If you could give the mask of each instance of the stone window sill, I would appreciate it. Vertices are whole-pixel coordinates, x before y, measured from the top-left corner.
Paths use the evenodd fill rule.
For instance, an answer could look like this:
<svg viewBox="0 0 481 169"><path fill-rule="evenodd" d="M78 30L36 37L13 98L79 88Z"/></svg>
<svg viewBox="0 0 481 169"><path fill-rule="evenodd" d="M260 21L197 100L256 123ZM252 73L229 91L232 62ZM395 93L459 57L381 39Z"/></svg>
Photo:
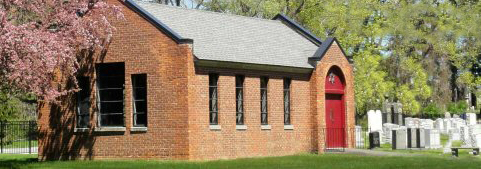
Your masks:
<svg viewBox="0 0 481 169"><path fill-rule="evenodd" d="M261 125L261 130L271 130L271 125Z"/></svg>
<svg viewBox="0 0 481 169"><path fill-rule="evenodd" d="M284 130L294 130L294 126L292 125L284 125Z"/></svg>
<svg viewBox="0 0 481 169"><path fill-rule="evenodd" d="M245 125L236 125L236 130L247 130L247 126Z"/></svg>
<svg viewBox="0 0 481 169"><path fill-rule="evenodd" d="M221 130L221 126L219 125L209 125L210 130Z"/></svg>
<svg viewBox="0 0 481 169"><path fill-rule="evenodd" d="M147 132L148 130L148 128L146 127L132 127L131 126L130 131L135 132Z"/></svg>
<svg viewBox="0 0 481 169"><path fill-rule="evenodd" d="M98 127L93 131L98 132L122 132L126 131L126 128L124 127Z"/></svg>
<svg viewBox="0 0 481 169"><path fill-rule="evenodd" d="M74 128L74 132L77 133L84 132L88 132L89 130L89 128Z"/></svg>

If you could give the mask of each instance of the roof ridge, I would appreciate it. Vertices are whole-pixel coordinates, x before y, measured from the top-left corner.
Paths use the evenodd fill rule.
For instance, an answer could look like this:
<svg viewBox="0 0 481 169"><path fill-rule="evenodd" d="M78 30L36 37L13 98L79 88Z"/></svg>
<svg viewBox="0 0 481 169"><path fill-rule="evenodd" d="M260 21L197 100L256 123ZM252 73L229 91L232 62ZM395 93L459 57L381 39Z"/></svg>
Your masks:
<svg viewBox="0 0 481 169"><path fill-rule="evenodd" d="M218 12L205 10L199 9L194 9L186 8L175 6L167 5L153 2L137 0L133 0L137 3L140 3L151 4L163 7L171 8L175 9L179 9L189 11L200 12L213 14L220 15L230 16L256 20L263 21L267 21L275 23L281 23L282 25L281 21L270 19L256 17L252 17L234 14L230 13Z"/></svg>

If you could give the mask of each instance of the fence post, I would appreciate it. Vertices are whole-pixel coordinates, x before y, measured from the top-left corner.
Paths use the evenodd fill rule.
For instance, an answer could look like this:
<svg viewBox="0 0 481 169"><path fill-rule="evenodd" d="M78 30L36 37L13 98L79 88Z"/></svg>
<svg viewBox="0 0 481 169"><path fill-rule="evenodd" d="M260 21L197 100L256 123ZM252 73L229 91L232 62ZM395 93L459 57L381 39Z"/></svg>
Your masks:
<svg viewBox="0 0 481 169"><path fill-rule="evenodd" d="M32 130L31 132L32 126L32 121L28 121L28 140L29 150L29 154L31 154L31 138Z"/></svg>

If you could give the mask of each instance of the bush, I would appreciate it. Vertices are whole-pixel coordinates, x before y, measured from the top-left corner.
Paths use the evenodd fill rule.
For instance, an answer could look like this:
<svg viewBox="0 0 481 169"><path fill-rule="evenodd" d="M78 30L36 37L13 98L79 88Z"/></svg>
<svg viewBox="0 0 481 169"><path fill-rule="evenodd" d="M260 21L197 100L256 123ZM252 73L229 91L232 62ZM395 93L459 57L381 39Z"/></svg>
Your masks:
<svg viewBox="0 0 481 169"><path fill-rule="evenodd" d="M441 109L434 103L429 103L427 106L422 109L422 113L423 111L428 117L433 118L441 117L442 115Z"/></svg>
<svg viewBox="0 0 481 169"><path fill-rule="evenodd" d="M464 101L458 101L457 103L451 102L453 103L449 103L447 107L447 111L453 114L462 114L466 112L467 110L467 103Z"/></svg>

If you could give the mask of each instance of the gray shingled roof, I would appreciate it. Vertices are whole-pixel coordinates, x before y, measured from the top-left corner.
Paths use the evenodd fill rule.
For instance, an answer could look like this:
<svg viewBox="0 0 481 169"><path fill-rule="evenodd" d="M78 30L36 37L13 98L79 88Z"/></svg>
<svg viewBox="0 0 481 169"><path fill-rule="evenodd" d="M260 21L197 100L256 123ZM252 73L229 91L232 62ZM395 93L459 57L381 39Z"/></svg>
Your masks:
<svg viewBox="0 0 481 169"><path fill-rule="evenodd" d="M135 1L138 5L170 28L184 38L193 39L193 52L196 57L203 60L225 61L234 62L273 65L306 68L313 68L308 62L308 58L313 56L319 47L280 21L255 18L198 10L187 9L175 7L149 2Z"/></svg>

